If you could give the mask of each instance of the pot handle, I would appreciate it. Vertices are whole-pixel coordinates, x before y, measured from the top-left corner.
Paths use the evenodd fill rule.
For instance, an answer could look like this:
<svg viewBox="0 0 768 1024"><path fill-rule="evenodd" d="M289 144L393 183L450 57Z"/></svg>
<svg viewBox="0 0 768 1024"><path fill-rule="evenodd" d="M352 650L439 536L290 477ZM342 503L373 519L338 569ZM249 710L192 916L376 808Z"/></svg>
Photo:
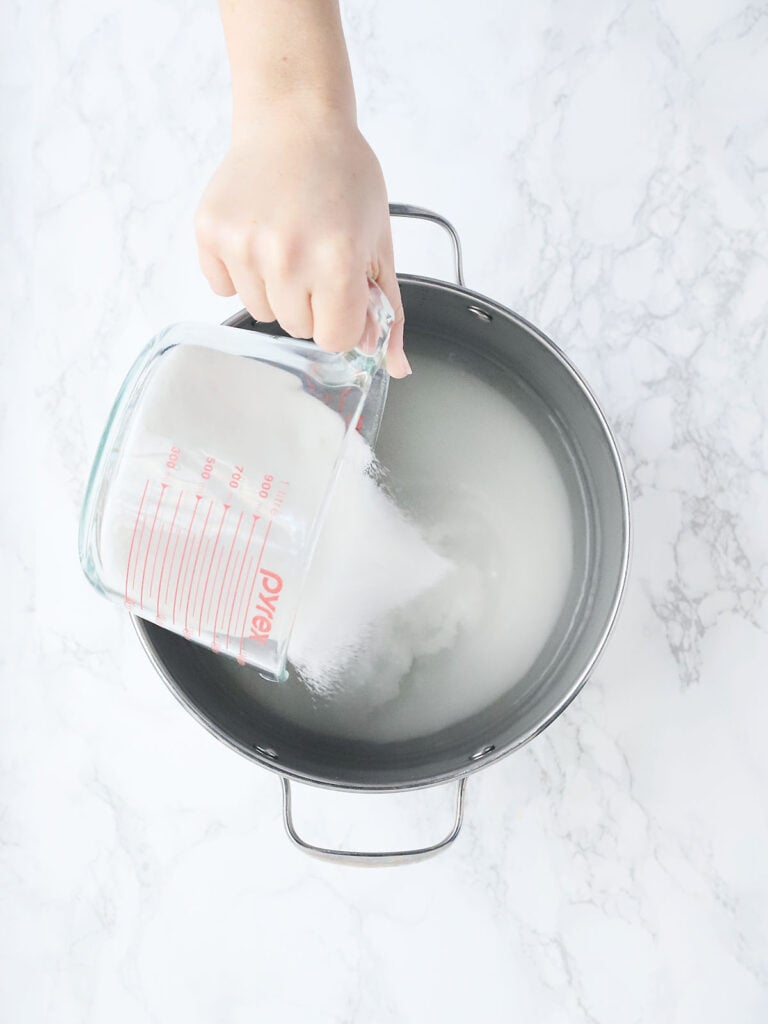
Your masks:
<svg viewBox="0 0 768 1024"><path fill-rule="evenodd" d="M451 239L453 246L456 283L464 287L462 248L457 231L449 221L435 212L422 208L405 204L399 204L389 203L390 216L427 220L439 225L447 232Z"/></svg>
<svg viewBox="0 0 768 1024"><path fill-rule="evenodd" d="M293 820L290 781L285 775L281 776L283 799L283 817L285 829L292 842L304 852L330 862L359 865L378 866L411 863L425 859L447 848L458 836L463 820L466 777L458 779L453 824L446 836L434 844L419 848L391 851L363 851L334 849L318 846L304 840L297 832Z"/></svg>

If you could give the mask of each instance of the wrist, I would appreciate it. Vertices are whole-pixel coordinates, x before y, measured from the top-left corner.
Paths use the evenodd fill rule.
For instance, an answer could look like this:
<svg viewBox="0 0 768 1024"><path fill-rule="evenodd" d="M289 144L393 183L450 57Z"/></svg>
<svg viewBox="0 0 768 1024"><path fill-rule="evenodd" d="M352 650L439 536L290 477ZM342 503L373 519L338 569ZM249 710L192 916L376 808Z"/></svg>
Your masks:
<svg viewBox="0 0 768 1024"><path fill-rule="evenodd" d="M342 131L357 131L357 122L354 96L325 95L315 90L294 90L288 95L274 95L254 97L248 102L233 102L231 142L235 145L248 142L256 135L260 135L266 130L272 131L296 128L303 130Z"/></svg>

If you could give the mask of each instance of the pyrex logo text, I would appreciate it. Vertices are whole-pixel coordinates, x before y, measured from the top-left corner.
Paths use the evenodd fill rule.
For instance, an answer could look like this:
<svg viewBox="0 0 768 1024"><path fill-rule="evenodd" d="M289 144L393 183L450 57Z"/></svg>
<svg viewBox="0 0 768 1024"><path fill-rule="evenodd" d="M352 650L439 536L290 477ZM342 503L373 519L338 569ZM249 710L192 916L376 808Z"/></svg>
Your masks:
<svg viewBox="0 0 768 1024"><path fill-rule="evenodd" d="M250 638L265 645L270 636L277 604L283 585L282 577L277 574L264 569L260 570L261 582L256 613L251 620Z"/></svg>

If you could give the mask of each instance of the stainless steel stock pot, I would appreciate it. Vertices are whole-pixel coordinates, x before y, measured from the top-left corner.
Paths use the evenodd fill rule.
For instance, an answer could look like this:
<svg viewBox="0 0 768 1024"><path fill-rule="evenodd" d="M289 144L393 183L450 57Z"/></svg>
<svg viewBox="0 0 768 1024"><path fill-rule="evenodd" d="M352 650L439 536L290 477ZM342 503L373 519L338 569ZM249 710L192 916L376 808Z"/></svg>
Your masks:
<svg viewBox="0 0 768 1024"><path fill-rule="evenodd" d="M458 723L415 738L376 743L331 735L321 726L310 728L278 709L268 697L269 688L280 684L265 681L256 670L240 666L155 625L135 617L134 626L153 665L184 706L220 740L282 778L284 823L291 839L304 850L327 858L358 863L400 863L425 857L447 847L460 832L467 776L516 750L546 728L566 707L588 679L613 627L627 576L630 526L626 483L614 438L591 391L560 349L538 329L508 309L464 287L460 244L455 229L441 216L415 207L394 205L391 214L438 223L449 235L454 246L455 284L413 275L400 275L409 355L433 352L511 394L524 387L556 457L568 492L576 540L576 566L564 611L545 648L523 680L513 680L501 699ZM407 850L361 852L317 847L299 836L291 810L291 784L293 780L350 791L397 791L449 782L456 787L455 817L446 835L430 846ZM274 326L255 323L244 310L227 322L245 330L274 332ZM398 432L398 418L385 416L382 434ZM408 381L418 397L419 374Z"/></svg>

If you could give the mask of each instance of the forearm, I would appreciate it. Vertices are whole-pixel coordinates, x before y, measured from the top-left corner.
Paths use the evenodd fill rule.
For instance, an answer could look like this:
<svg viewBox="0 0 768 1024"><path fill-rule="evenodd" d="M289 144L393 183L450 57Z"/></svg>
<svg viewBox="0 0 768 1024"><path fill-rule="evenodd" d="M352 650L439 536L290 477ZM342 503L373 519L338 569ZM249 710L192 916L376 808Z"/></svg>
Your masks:
<svg viewBox="0 0 768 1024"><path fill-rule="evenodd" d="M231 68L233 103L233 138L247 134L273 109L287 103L310 113L332 113L355 120L355 103L353 86L337 0L220 0L221 13Z"/></svg>
<svg viewBox="0 0 768 1024"><path fill-rule="evenodd" d="M358 129L352 80L337 0L219 0L232 72L233 100L233 141L202 197L195 221L201 266L214 291L225 297L237 293L255 320L268 323L276 320L295 338L313 338L319 347L334 352L360 345L368 327L369 278L377 282L396 312L386 359L391 375L403 378L411 371L403 351L403 309L394 262L386 184L377 158Z"/></svg>

